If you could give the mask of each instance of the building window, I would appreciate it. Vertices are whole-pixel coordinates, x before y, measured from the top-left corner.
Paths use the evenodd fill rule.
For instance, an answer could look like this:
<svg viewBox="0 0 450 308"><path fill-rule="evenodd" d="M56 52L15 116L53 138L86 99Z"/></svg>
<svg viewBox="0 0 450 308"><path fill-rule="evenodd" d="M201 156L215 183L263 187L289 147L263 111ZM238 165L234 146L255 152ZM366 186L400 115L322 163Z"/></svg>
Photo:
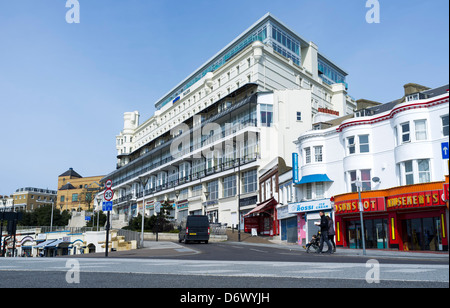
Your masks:
<svg viewBox="0 0 450 308"><path fill-rule="evenodd" d="M415 128L416 140L426 140L427 138L426 120L424 119L422 120L418 120L414 121L415 125Z"/></svg>
<svg viewBox="0 0 450 308"><path fill-rule="evenodd" d="M417 161L418 167L419 183L426 183L430 182L431 179L430 174L430 170L429 159L422 159Z"/></svg>
<svg viewBox="0 0 450 308"><path fill-rule="evenodd" d="M217 180L207 183L209 195L208 197L208 201L215 200L219 199L218 198L218 180Z"/></svg>
<svg viewBox="0 0 450 308"><path fill-rule="evenodd" d="M305 184L304 189L305 189L304 198L306 200L318 199L322 199L324 196L324 183L322 182L317 182L313 183L309 183Z"/></svg>
<svg viewBox="0 0 450 308"><path fill-rule="evenodd" d="M223 196L224 198L231 197L236 195L236 177L235 175L231 175L233 176L224 177L223 182Z"/></svg>
<svg viewBox="0 0 450 308"><path fill-rule="evenodd" d="M305 153L305 162L306 164L311 163L311 151L310 147L308 147L304 149Z"/></svg>
<svg viewBox="0 0 450 308"><path fill-rule="evenodd" d="M261 125L265 127L270 127L273 122L273 107L272 105L264 104L260 104Z"/></svg>
<svg viewBox="0 0 450 308"><path fill-rule="evenodd" d="M442 117L442 126L443 136L449 136L449 115L446 115Z"/></svg>
<svg viewBox="0 0 450 308"><path fill-rule="evenodd" d="M359 150L359 153L368 153L370 149L369 144L369 135L360 135L358 136L352 136L347 138L347 141L348 155L355 154L357 149Z"/></svg>
<svg viewBox="0 0 450 308"><path fill-rule="evenodd" d="M257 190L257 174L256 170L250 170L252 171L244 172L243 175L243 193L248 193L253 192Z"/></svg>
<svg viewBox="0 0 450 308"><path fill-rule="evenodd" d="M264 200L268 200L272 195L271 184L271 179L269 179L265 181L265 193Z"/></svg>
<svg viewBox="0 0 450 308"><path fill-rule="evenodd" d="M359 138L359 143L360 153L365 153L369 152L369 135L360 135Z"/></svg>
<svg viewBox="0 0 450 308"><path fill-rule="evenodd" d="M365 169L367 170L362 170L360 171L361 175L362 189L362 191L370 191L371 189L371 170L369 169Z"/></svg>
<svg viewBox="0 0 450 308"><path fill-rule="evenodd" d="M421 183L427 183L431 181L431 177L430 160L428 159L420 159L418 160L413 160L405 161L400 164L401 178L401 184L404 183L403 185L409 185Z"/></svg>
<svg viewBox="0 0 450 308"><path fill-rule="evenodd" d="M192 192L192 197L201 196L202 192L202 185L200 184L201 185L197 185L193 187Z"/></svg>
<svg viewBox="0 0 450 308"><path fill-rule="evenodd" d="M394 132L395 146L398 146L399 145L398 138L398 130L396 125L394 128Z"/></svg>
<svg viewBox="0 0 450 308"><path fill-rule="evenodd" d="M414 184L414 179L413 164L413 160L404 162L404 171L405 175L406 185L410 185Z"/></svg>
<svg viewBox="0 0 450 308"><path fill-rule="evenodd" d="M312 198L312 183L307 183L306 186L306 198L307 200L311 200Z"/></svg>
<svg viewBox="0 0 450 308"><path fill-rule="evenodd" d="M324 198L324 183L322 182L317 182L316 181L315 186L316 199L320 199Z"/></svg>
<svg viewBox="0 0 450 308"><path fill-rule="evenodd" d="M409 142L410 140L410 126L408 121L407 123L405 123L401 124L402 142L402 143Z"/></svg>
<svg viewBox="0 0 450 308"><path fill-rule="evenodd" d="M60 198L60 202L64 202L65 200L65 196L61 196Z"/></svg>
<svg viewBox="0 0 450 308"><path fill-rule="evenodd" d="M371 189L371 170L369 169L365 169L363 170L359 170L349 171L350 183L351 191L354 192L358 192L357 183L359 180L361 183L361 191L370 191Z"/></svg>
<svg viewBox="0 0 450 308"><path fill-rule="evenodd" d="M316 146L315 148L314 146L315 156L315 162L322 162L322 148L324 147L320 146Z"/></svg>
<svg viewBox="0 0 450 308"><path fill-rule="evenodd" d="M301 112L297 112L296 115L296 117L297 121L301 121L302 119Z"/></svg>
<svg viewBox="0 0 450 308"><path fill-rule="evenodd" d="M182 179L187 178L189 176L190 172L190 167L189 163L184 163L180 165L179 170L179 178Z"/></svg>
<svg viewBox="0 0 450 308"><path fill-rule="evenodd" d="M347 143L348 153L350 154L354 154L355 152L355 139L353 135L352 137L348 137L347 139Z"/></svg>
<svg viewBox="0 0 450 308"><path fill-rule="evenodd" d="M78 194L72 194L72 202L77 202L78 200Z"/></svg>

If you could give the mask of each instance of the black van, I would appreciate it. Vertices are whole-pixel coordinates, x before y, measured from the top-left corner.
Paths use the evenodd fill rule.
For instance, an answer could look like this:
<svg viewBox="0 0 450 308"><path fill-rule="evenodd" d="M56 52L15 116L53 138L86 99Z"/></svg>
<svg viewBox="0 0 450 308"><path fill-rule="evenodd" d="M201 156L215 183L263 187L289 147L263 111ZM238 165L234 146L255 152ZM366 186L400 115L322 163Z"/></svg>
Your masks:
<svg viewBox="0 0 450 308"><path fill-rule="evenodd" d="M210 235L210 227L208 217L205 215L189 215L183 219L179 228L180 232L179 233L179 240L180 244L183 240L185 243L189 243L191 241L203 241L206 243L208 243Z"/></svg>

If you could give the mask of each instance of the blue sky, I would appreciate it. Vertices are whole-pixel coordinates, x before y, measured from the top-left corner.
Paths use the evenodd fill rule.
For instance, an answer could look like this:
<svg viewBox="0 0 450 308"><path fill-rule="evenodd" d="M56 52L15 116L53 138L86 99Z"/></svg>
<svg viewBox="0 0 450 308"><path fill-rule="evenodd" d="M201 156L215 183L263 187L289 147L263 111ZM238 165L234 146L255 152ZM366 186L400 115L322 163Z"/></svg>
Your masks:
<svg viewBox="0 0 450 308"><path fill-rule="evenodd" d="M385 102L402 97L404 84L413 82L432 87L448 84L449 71L449 0L379 0L381 17L380 24L368 24L365 19L366 13L365 0L238 0L191 0L187 1L147 0L80 0L80 24L66 24L66 0L0 0L0 128L1 132L0 155L0 194L11 194L19 187L32 187L57 189L57 176L72 167L83 176L105 175L115 169L116 160L115 137L122 129L124 112L138 110L141 115L141 124L153 114L156 101L266 13L270 12L305 39L318 45L320 51L348 72L349 94L357 99L362 98Z"/></svg>

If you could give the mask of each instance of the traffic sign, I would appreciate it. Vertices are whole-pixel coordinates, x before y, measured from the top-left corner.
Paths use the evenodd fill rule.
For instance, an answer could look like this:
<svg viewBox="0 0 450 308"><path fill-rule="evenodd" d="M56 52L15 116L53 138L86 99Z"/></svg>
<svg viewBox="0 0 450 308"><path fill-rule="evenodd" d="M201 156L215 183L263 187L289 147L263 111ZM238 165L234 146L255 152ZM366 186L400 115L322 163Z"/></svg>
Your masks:
<svg viewBox="0 0 450 308"><path fill-rule="evenodd" d="M103 201L102 211L112 211L113 206L113 202L111 201L105 201L104 203Z"/></svg>
<svg viewBox="0 0 450 308"><path fill-rule="evenodd" d="M449 159L449 150L450 152L449 146L449 142L445 142L441 143L442 159Z"/></svg>
<svg viewBox="0 0 450 308"><path fill-rule="evenodd" d="M106 188L109 189L112 187L112 180L110 179L108 179L105 183Z"/></svg>
<svg viewBox="0 0 450 308"><path fill-rule="evenodd" d="M104 195L104 199L107 201L112 201L114 194L113 190L112 190L108 188L109 189L105 190Z"/></svg>

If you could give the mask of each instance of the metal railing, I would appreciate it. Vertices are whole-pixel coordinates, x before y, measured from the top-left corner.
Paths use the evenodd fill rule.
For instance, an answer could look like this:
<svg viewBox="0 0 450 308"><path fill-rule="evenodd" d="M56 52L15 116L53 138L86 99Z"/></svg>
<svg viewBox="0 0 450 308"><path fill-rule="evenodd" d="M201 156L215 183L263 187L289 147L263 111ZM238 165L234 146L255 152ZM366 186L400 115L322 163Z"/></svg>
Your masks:
<svg viewBox="0 0 450 308"><path fill-rule="evenodd" d="M211 175L217 173L230 169L235 168L257 161L260 157L259 153L256 152L250 155L247 155L240 159L229 160L225 162L221 163L214 167L205 169L201 171L197 172L191 172L191 174L173 181L164 183L163 185L159 185L152 189L145 189L145 195L148 196L152 194L176 187L179 185L188 183ZM135 198L143 198L143 193L142 191L135 194L131 193L114 200L113 203L114 205L125 202L129 201Z"/></svg>
<svg viewBox="0 0 450 308"><path fill-rule="evenodd" d="M117 231L117 235L120 236L124 236L126 242L135 240L137 244L137 248L141 248L141 233L139 232L128 230L120 229L116 229Z"/></svg>

